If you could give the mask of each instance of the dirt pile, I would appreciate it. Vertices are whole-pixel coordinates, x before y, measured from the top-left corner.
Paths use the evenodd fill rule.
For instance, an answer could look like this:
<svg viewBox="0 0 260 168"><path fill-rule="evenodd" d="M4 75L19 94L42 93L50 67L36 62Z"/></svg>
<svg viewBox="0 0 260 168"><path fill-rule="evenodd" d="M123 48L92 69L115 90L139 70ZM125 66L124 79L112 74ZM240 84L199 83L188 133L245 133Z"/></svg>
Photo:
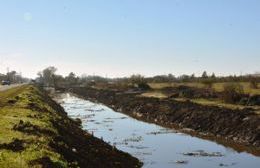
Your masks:
<svg viewBox="0 0 260 168"><path fill-rule="evenodd" d="M53 118L51 121L54 127L58 132L56 136L53 137L49 144L55 151L59 153L69 162L71 167L91 167L95 168L100 167L141 167L142 163L141 163L135 158L128 154L118 150L112 146L111 146L102 140L94 137L90 134L81 129L77 121L68 118L66 113L65 113L63 108L58 104L50 99L46 94L44 100L54 108L59 115L59 118Z"/></svg>
<svg viewBox="0 0 260 168"><path fill-rule="evenodd" d="M166 95L170 98L186 98L195 99L199 98L206 99L218 99L223 100L227 99L226 97L231 95L226 95L228 94L223 91L221 92L217 92L210 88L198 88L181 85L177 87L167 87L160 89L161 92ZM237 93L234 95L232 95L232 98L228 98L228 99L233 100L229 103L236 104L245 105L249 106L260 105L260 95L253 95Z"/></svg>
<svg viewBox="0 0 260 168"><path fill-rule="evenodd" d="M183 128L188 128L194 130L199 133L211 135L224 138L245 145L260 147L260 117L249 109L239 110L234 110L212 106L205 106L193 103L189 101L181 102L170 99L161 99L145 97L141 97L137 94L125 94L127 93L105 90L98 90L90 88L73 88L72 91L77 94L83 96L87 99L94 100L105 104L117 111L120 111L136 118L166 126L177 126Z"/></svg>

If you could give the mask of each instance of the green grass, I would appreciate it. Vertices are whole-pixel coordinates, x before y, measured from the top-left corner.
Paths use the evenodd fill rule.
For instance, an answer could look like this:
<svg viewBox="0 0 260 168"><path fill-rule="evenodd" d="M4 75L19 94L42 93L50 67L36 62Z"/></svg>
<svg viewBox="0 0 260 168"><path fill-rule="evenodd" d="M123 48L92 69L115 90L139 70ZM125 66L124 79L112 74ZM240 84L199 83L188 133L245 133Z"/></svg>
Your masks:
<svg viewBox="0 0 260 168"><path fill-rule="evenodd" d="M0 91L0 106L6 102L8 98L13 97L16 95L17 95L23 91L26 87L29 87L25 85L22 85L24 86L13 88L8 90L2 91Z"/></svg>
<svg viewBox="0 0 260 168"><path fill-rule="evenodd" d="M48 144L51 140L51 136L48 136L43 133L35 134L29 134L22 131L14 130L15 125L18 125L20 121L27 122L41 129L48 130L52 132L57 133L57 131L53 127L50 121L54 113L49 112L54 110L47 104L42 101L39 95L39 91L34 87L28 85L20 87L11 89L0 93L0 106L1 104L0 112L0 167L2 168L39 167L41 166L36 164L32 165L28 164L34 160L47 156L54 162L61 167L66 167L67 163L61 156L50 148ZM15 151L1 147L1 145L6 144L12 143L15 139L22 140L23 142L24 149L20 151ZM44 109L47 111L39 111L28 108L29 103L35 103L39 109ZM9 100L14 100L16 103L8 103Z"/></svg>

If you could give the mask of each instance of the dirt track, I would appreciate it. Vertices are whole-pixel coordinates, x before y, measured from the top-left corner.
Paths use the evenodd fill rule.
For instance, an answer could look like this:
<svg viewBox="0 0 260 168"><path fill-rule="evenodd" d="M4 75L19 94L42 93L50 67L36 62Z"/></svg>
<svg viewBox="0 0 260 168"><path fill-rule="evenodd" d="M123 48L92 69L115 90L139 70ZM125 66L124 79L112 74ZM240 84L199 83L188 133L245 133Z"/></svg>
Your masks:
<svg viewBox="0 0 260 168"><path fill-rule="evenodd" d="M3 91L13 88L24 85L22 84L14 84L10 85L0 85L0 91Z"/></svg>

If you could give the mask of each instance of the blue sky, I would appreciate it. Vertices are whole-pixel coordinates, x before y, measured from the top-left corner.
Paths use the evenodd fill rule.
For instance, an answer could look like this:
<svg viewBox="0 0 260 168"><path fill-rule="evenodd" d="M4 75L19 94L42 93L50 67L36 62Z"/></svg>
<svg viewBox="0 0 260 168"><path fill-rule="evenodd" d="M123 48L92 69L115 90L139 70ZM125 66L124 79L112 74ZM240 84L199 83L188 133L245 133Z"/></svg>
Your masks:
<svg viewBox="0 0 260 168"><path fill-rule="evenodd" d="M200 75L205 69L210 73L214 72L219 75L252 73L260 70L260 0L254 0L88 0L5 0L0 0L0 72L6 72L6 66L21 72L26 76L35 77L37 72L50 65L54 65L59 69L58 73L65 75L72 71L79 75L84 73L115 77L120 76L127 76L137 72L148 76L171 73L175 75L194 73Z"/></svg>

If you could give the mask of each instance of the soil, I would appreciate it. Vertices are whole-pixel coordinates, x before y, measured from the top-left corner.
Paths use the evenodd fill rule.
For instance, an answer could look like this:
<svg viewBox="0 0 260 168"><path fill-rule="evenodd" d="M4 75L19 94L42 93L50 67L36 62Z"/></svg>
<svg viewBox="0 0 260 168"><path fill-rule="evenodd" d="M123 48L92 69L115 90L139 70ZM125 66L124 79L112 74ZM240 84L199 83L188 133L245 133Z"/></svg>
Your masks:
<svg viewBox="0 0 260 168"><path fill-rule="evenodd" d="M57 153L59 153L70 163L70 167L90 167L88 168L119 167L121 168L126 167L132 167L134 168L142 166L142 163L137 159L133 157L129 154L123 152L108 144L102 140L95 137L83 130L77 121L68 118L67 114L61 106L52 100L45 94L44 97L44 101L51 105L56 111L60 117L52 120L53 127L57 129L58 133L56 136L55 135L49 144ZM35 161L35 163L42 162L46 163L46 168L50 164L48 158L42 158L42 159ZM34 126L30 125L32 124L20 122L20 127L29 128ZM36 131L40 131L37 128ZM50 132L45 132L48 134Z"/></svg>
<svg viewBox="0 0 260 168"><path fill-rule="evenodd" d="M71 88L70 91L92 101L97 101L106 105L117 111L122 112L138 119L158 124L163 126L185 128L186 130L190 130L203 135L211 136L225 139L229 141L255 148L259 151L260 145L260 116L254 113L250 108L241 110L237 109L234 110L221 107L200 105L189 101L181 102L170 98L162 99L147 97L142 97L134 93L131 94L126 92L120 91L107 90L77 87L78 88Z"/></svg>
<svg viewBox="0 0 260 168"><path fill-rule="evenodd" d="M14 138L16 139L13 139L13 141L9 143L0 144L0 149L5 149L10 150L14 152L19 152L23 150L24 150L25 146L24 148L24 143L26 143L22 140L18 139Z"/></svg>

